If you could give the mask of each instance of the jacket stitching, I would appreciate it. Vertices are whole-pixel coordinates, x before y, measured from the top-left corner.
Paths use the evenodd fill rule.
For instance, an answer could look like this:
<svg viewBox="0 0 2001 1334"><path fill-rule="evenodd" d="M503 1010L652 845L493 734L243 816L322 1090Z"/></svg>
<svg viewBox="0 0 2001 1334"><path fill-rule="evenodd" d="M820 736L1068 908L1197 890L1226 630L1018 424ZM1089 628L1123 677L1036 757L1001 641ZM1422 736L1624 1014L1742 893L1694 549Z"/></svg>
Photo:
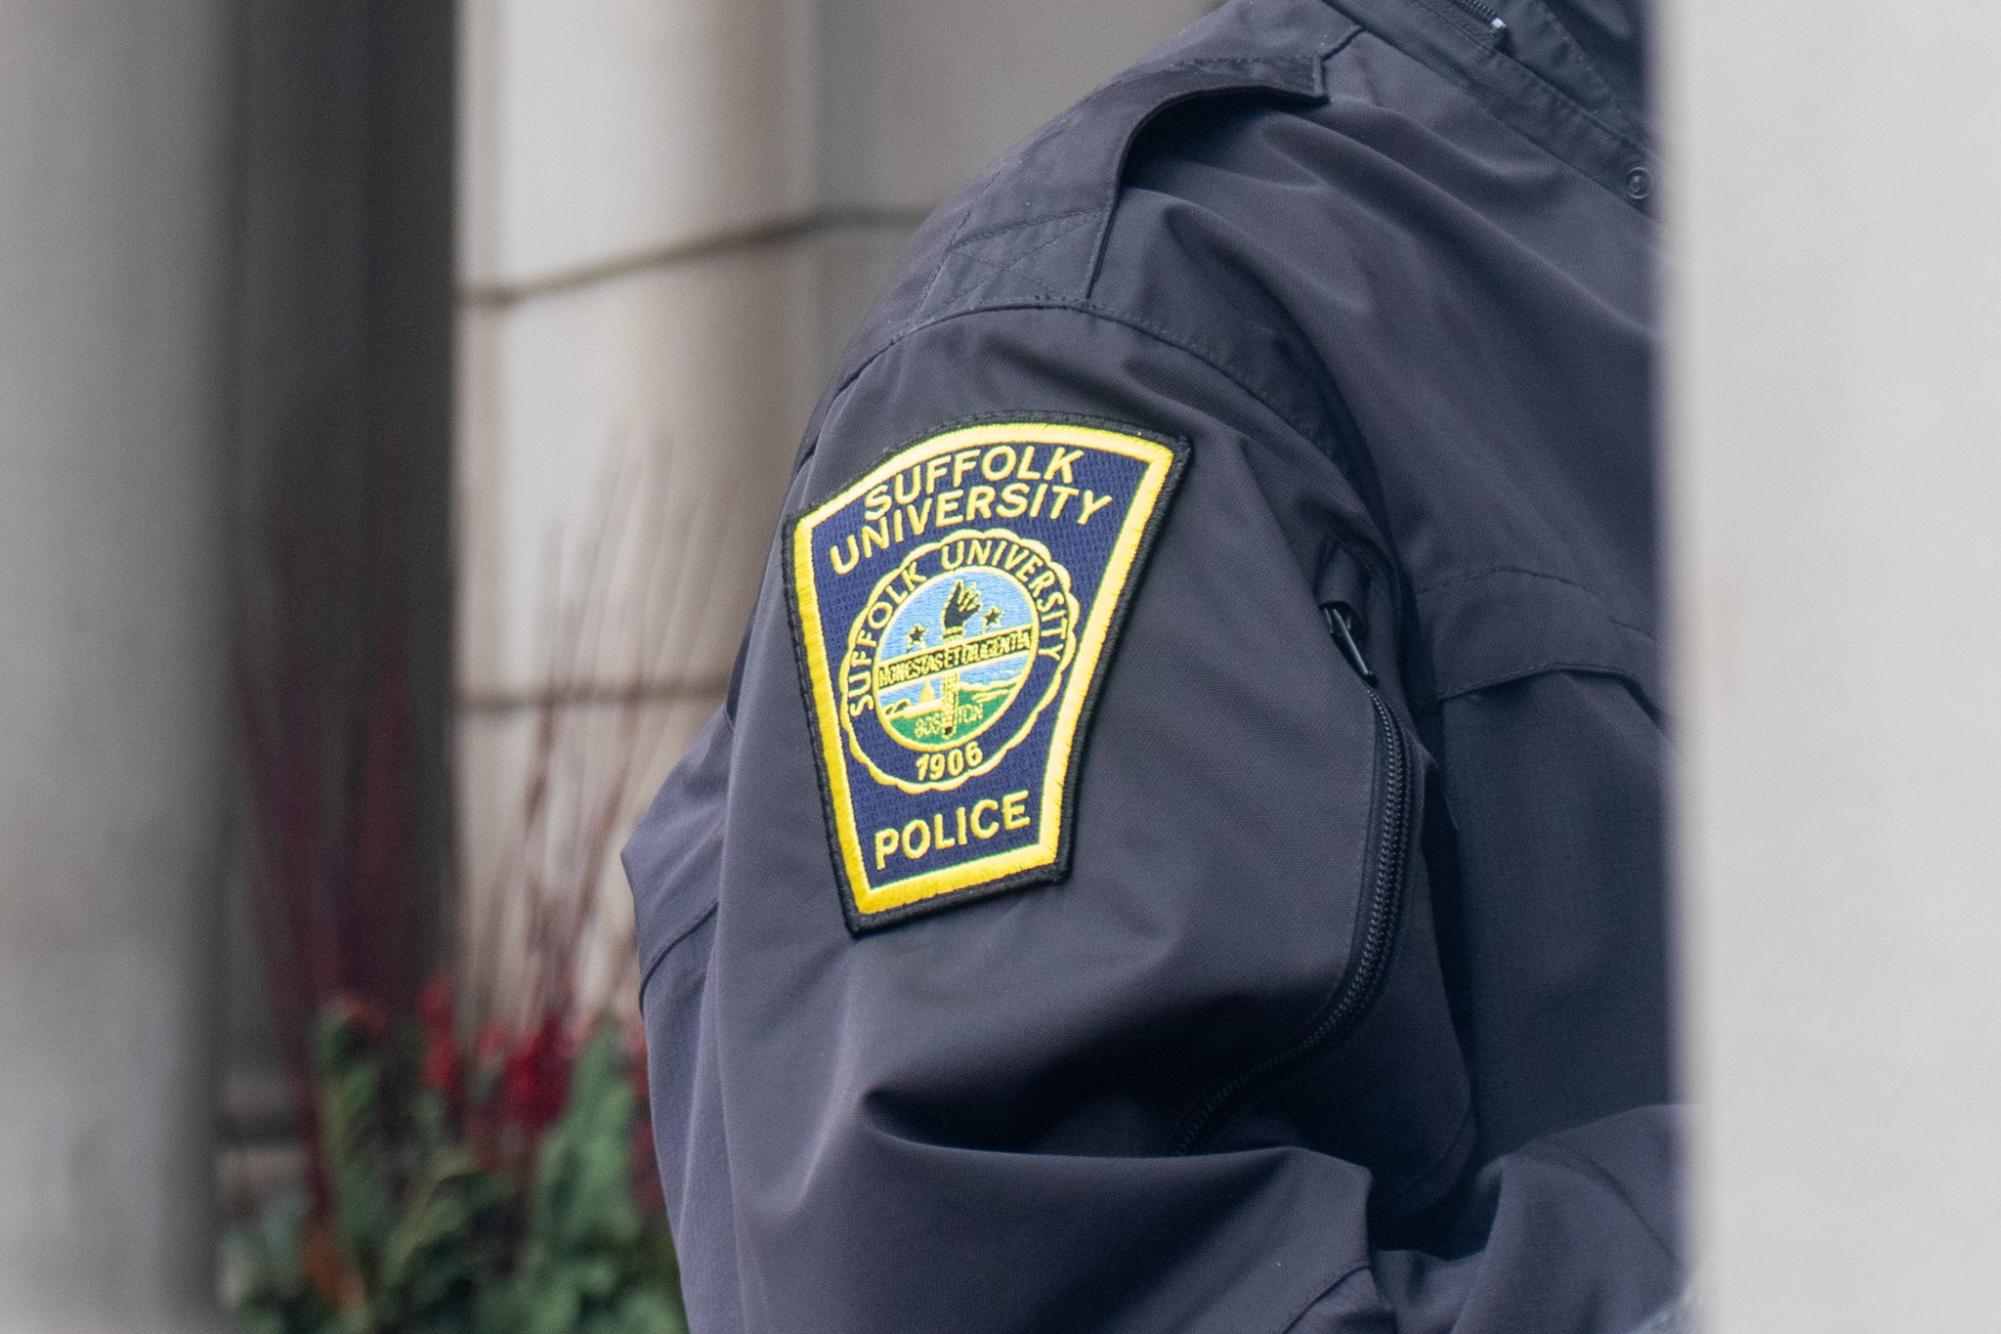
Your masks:
<svg viewBox="0 0 2001 1334"><path fill-rule="evenodd" d="M1087 217L1078 217L1004 264L970 252L964 248L971 240L959 243L949 254L995 269L999 275L1015 274L1021 277L1036 295L1061 301L1061 296L1038 283L1021 269L1022 265L1038 253L1086 224ZM978 279L942 300L946 305L968 292L982 280ZM1076 214L1095 215L1096 209L1076 210ZM1030 226L1050 219L1039 219L1021 225ZM1075 214L1064 214L1057 217L1069 217Z"/></svg>
<svg viewBox="0 0 2001 1334"><path fill-rule="evenodd" d="M1457 71L1440 68L1387 35L1371 30L1374 35L1417 65L1463 89L1491 120L1580 177L1642 212L1647 213L1601 175L1528 133L1495 105L1514 106L1518 103L1503 90L1495 89ZM1467 33L1428 0L1416 0L1437 16L1447 20L1441 25L1469 47L1483 64L1522 71L1559 104L1559 109L1575 116L1602 140L1608 138L1631 154L1652 160L1652 155L1603 123L1524 64L1507 60Z"/></svg>
<svg viewBox="0 0 2001 1334"><path fill-rule="evenodd" d="M1651 643L1658 643L1652 630L1621 618L1602 594L1590 586L1566 577L1520 566L1495 566L1482 570L1450 575L1414 590L1414 596L1423 597L1455 585L1476 581L1495 575L1507 574L1553 582L1573 588L1584 593L1600 605L1608 621L1645 638Z"/></svg>
<svg viewBox="0 0 2001 1334"><path fill-rule="evenodd" d="M879 359L905 340L944 322L985 313L1034 309L1055 309L1100 318L1135 330L1193 357L1224 376L1308 441L1318 441L1318 431L1293 413L1280 407L1269 390L1261 389L1248 373L1227 364L1222 357L1195 341L1132 316L1088 302L1045 293L1045 300L1000 302L944 311L918 320L898 330L842 379L832 398L837 399Z"/></svg>
<svg viewBox="0 0 2001 1334"><path fill-rule="evenodd" d="M1031 147L1043 141L1058 124L1065 123L1093 99L1086 97L1028 141L989 173L974 196L967 201L966 209L945 246L943 255L918 304L920 309L928 305L944 273L945 261L962 243L1047 219L1035 219L1025 223L1010 222L986 225L967 235L963 235L1007 164L1021 159ZM1185 70L1198 70L1210 65L1226 67L1260 64L1273 69L1275 79L1286 61L1266 56L1241 56L1237 57L1192 57L1168 64L1130 70L1111 80L1100 89L1100 93L1144 77ZM1107 200L1097 200L1091 205L1077 209L1074 213L1095 213L1107 208ZM1149 110L1128 136L1128 141L1158 109ZM1123 149L1113 174L1114 198L1116 198L1117 166L1123 166ZM1072 210L1048 216L1053 217L1073 216ZM1296 84L1287 85L1299 92Z"/></svg>
<svg viewBox="0 0 2001 1334"><path fill-rule="evenodd" d="M1343 1272L1330 1283L1310 1296L1304 1306L1298 1309L1277 1332L1277 1334L1290 1334L1298 1329L1299 1323L1319 1303L1333 1294L1357 1276L1372 1269L1367 1260L1355 1264Z"/></svg>
<svg viewBox="0 0 2001 1334"><path fill-rule="evenodd" d="M1563 1169L1596 1185L1624 1206L1677 1272L1686 1274L1686 1268L1677 1252L1661 1235L1636 1205L1623 1185L1594 1160L1578 1151L1559 1144L1546 1142L1516 1151L1521 1159Z"/></svg>
<svg viewBox="0 0 2001 1334"><path fill-rule="evenodd" d="M951 248L955 250L982 240L1014 230L1097 212L1098 205L1061 210L1024 219L989 224L971 231L957 238Z"/></svg>
<svg viewBox="0 0 2001 1334"><path fill-rule="evenodd" d="M1578 102L1567 93L1544 77L1530 65L1509 58L1464 31L1432 0L1418 0L1435 15L1447 21L1445 25L1484 64L1518 70L1527 75L1570 111L1635 154L1647 156L1645 149Z"/></svg>
<svg viewBox="0 0 2001 1334"><path fill-rule="evenodd" d="M1582 71L1597 93L1623 124L1623 128L1607 123L1606 127L1636 147L1644 136L1625 105L1609 86L1598 67L1578 45L1569 29L1538 0L1532 0L1555 29L1558 42L1567 47ZM1580 110L1584 110L1596 119L1596 114L1580 106Z"/></svg>
<svg viewBox="0 0 2001 1334"><path fill-rule="evenodd" d="M969 296L996 277L1007 275L1010 271L1009 266L969 253L954 250L948 257L963 260L990 272L975 271L969 280L955 287L945 296L941 298L939 304L947 306ZM1039 285L1023 274L1023 279L1030 295L1042 299L1059 302L1064 299L1060 294Z"/></svg>
<svg viewBox="0 0 2001 1334"><path fill-rule="evenodd" d="M961 237L982 202L998 180L1000 172L998 168L988 173L973 196L967 200L964 211L955 225L938 264L916 306L920 310L926 307L944 274L947 260L953 252Z"/></svg>
<svg viewBox="0 0 2001 1334"><path fill-rule="evenodd" d="M1591 673L1611 676L1630 683L1651 701L1652 692L1638 670L1633 665L1578 658L1560 657L1538 662L1531 666L1506 670L1487 676L1441 686L1435 692L1435 701L1440 704L1450 699L1542 674L1559 671Z"/></svg>

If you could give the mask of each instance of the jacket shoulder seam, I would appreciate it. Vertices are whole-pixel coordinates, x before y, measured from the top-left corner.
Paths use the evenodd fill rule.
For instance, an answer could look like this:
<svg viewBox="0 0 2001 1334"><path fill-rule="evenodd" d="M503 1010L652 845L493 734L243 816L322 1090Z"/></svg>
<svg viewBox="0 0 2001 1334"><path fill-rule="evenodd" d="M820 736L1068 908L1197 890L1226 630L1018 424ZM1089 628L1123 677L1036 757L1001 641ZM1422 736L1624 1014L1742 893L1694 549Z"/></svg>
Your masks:
<svg viewBox="0 0 2001 1334"><path fill-rule="evenodd" d="M1260 386L1252 374L1232 366L1223 352L1206 346L1191 337L1126 312L1084 300L1063 298L1047 293L1040 299L979 304L922 318L895 330L845 375L828 400L837 402L878 360L911 337L951 321L982 315L1039 310L1067 311L1119 325L1209 366L1325 454L1320 425L1281 404L1271 389Z"/></svg>
<svg viewBox="0 0 2001 1334"><path fill-rule="evenodd" d="M1084 256L1081 275L1065 282L1087 298L1099 271L1132 149L1160 113L1187 100L1260 92L1281 96L1316 98L1323 96L1325 61L1361 31L1352 22L1335 37L1321 39L1308 54L1204 54L1134 67L1112 79L1026 140L984 176L938 256L917 309L931 307L950 261L957 256L992 263L965 250L972 243L1060 220L1097 218L1099 225ZM1115 104L1101 113L1123 123L1106 161L1088 182L1080 179L1070 192L1074 207L1059 200L1023 218L995 217L1005 209L1006 201L996 202L997 190L1054 135L1094 114L1093 102L1148 80L1164 82L1141 106L1121 109ZM1277 72L1289 66L1296 72L1286 76ZM1241 82L1214 82L1215 75Z"/></svg>

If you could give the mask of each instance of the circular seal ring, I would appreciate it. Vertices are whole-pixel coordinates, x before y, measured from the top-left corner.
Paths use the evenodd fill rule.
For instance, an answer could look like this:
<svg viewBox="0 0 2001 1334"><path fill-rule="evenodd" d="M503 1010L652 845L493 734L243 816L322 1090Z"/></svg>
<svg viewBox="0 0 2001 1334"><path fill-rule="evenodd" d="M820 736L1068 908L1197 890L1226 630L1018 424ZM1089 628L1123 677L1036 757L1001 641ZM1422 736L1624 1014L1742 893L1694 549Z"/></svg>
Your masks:
<svg viewBox="0 0 2001 1334"><path fill-rule="evenodd" d="M1079 606L1067 571L1043 543L998 528L981 531L961 530L915 548L874 587L850 626L842 674L840 715L850 750L877 781L908 792L948 790L992 769L1026 737L1044 708L1054 699L1075 654Z"/></svg>

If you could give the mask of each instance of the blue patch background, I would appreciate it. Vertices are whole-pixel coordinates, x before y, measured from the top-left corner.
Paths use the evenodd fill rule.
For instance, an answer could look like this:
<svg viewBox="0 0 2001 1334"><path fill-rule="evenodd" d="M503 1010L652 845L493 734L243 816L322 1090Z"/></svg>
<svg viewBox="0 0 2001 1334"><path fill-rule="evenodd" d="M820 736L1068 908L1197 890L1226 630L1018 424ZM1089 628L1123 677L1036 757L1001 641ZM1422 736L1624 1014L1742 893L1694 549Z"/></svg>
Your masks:
<svg viewBox="0 0 2001 1334"><path fill-rule="evenodd" d="M853 800L855 822L873 887L1035 843L1040 832L1042 789L1060 697L1039 715L1031 732L993 770L950 790L911 794L880 783L848 750L844 735L841 751ZM813 532L812 560L824 641L814 648L823 655L837 698L848 634L877 582L916 547L957 532L1002 529L1041 542L1068 571L1079 609L1077 632L1080 638L1103 584L1107 565L1148 465L1142 460L1082 445L1068 445L1083 451L1070 470L1077 486L1114 498L1081 527L1074 520L1082 497L1074 498L1061 519L1021 517L984 519L933 530L867 558L846 576L835 573L829 553L863 528L865 494L822 521ZM914 860L897 853L877 872L870 842L874 830L1026 789L1031 819L1027 827ZM980 740L1002 740L1014 730L1004 721ZM1041 681L1032 678L1023 697L1009 710L1024 708ZM1036 441L1038 467L1049 461L1051 446ZM1067 671L1082 670L1087 665L1075 659ZM857 721L880 728L875 718Z"/></svg>

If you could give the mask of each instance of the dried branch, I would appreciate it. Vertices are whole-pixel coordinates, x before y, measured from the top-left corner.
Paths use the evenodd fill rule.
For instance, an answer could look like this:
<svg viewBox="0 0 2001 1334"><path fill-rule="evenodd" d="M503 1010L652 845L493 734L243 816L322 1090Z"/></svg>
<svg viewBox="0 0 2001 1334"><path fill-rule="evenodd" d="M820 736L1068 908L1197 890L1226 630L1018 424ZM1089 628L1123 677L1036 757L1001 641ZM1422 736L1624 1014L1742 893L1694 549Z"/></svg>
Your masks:
<svg viewBox="0 0 2001 1334"><path fill-rule="evenodd" d="M552 539L545 565L541 614L543 675L522 787L517 834L478 903L466 905L476 925L463 936L469 1005L484 1017L518 1025L544 1014L565 1014L583 1022L629 991L626 958L632 952L630 912L616 888L615 857L646 781L657 773L666 739L667 710L660 706L660 686L680 680L689 665L712 589L710 567L696 558L735 503L735 493L709 498L678 478L670 461L620 442L604 465L586 530L568 541ZM609 984L585 985L586 963L608 957L618 962Z"/></svg>

